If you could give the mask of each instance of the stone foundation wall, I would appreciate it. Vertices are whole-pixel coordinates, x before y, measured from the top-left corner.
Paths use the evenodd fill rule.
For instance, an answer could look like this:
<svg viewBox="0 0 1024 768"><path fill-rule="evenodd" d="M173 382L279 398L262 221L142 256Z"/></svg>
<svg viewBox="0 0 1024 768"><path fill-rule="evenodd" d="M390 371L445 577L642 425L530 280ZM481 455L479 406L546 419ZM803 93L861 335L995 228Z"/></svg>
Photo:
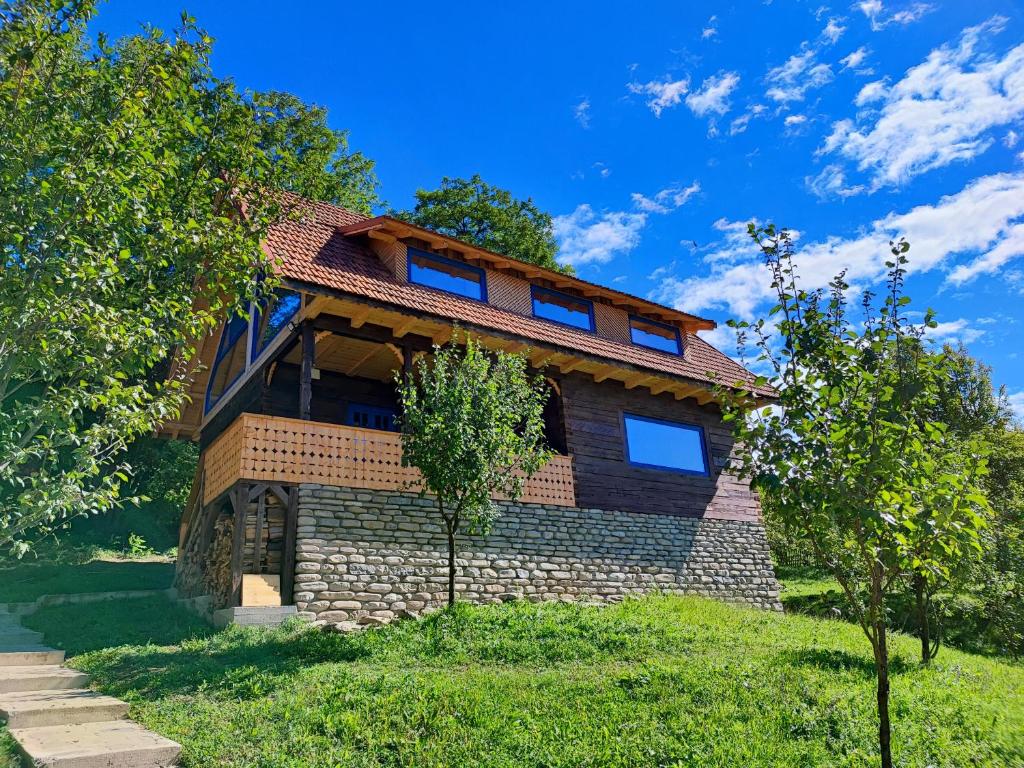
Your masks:
<svg viewBox="0 0 1024 768"><path fill-rule="evenodd" d="M460 599L473 602L497 602L516 596L532 599L617 600L629 594L660 590L703 595L780 611L779 592L761 522L712 519L506 503L489 537L460 537L458 591ZM447 543L431 500L410 495L307 484L300 486L295 597L300 615L313 620L334 623L364 619L390 619L402 611L416 612L445 602L447 585Z"/></svg>

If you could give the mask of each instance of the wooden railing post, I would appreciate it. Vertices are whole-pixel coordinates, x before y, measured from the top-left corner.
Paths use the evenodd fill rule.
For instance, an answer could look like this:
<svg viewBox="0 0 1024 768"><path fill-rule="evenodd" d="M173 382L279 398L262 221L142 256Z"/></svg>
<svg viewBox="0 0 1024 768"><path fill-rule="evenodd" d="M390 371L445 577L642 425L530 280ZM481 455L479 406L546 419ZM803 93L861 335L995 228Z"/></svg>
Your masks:
<svg viewBox="0 0 1024 768"><path fill-rule="evenodd" d="M312 322L307 320L302 322L301 342L300 399L300 418L308 421L311 417L312 383L312 376L314 364L315 342L315 334Z"/></svg>
<svg viewBox="0 0 1024 768"><path fill-rule="evenodd" d="M231 595L229 607L241 606L243 552L245 540L246 513L248 506L248 485L239 483L232 491L230 497L233 513L232 545L230 565L231 569Z"/></svg>
<svg viewBox="0 0 1024 768"><path fill-rule="evenodd" d="M286 509L284 540L281 571L281 599L282 605L294 605L294 585L296 561L298 502L298 488L293 486L288 489L288 503Z"/></svg>

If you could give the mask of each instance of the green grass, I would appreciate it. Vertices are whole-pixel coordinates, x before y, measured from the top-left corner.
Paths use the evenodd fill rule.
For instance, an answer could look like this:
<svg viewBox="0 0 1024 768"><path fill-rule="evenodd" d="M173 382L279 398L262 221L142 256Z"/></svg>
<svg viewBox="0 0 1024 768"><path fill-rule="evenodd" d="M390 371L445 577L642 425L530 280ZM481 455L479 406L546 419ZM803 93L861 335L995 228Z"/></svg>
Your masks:
<svg viewBox="0 0 1024 768"><path fill-rule="evenodd" d="M528 766L869 766L876 762L872 667L866 641L857 629L843 622L763 613L696 598L652 597L606 608L521 603L492 607L469 607L352 636L329 635L295 626L279 630L233 629L214 633L162 601L124 601L112 605L102 621L89 619L90 605L43 609L30 622L52 642L78 654L74 665L93 674L98 688L131 701L133 717L183 745L184 766L298 767L303 766ZM933 669L920 669L914 661L916 646L911 638L895 637L892 696L898 766L1024 766L1024 667L944 649Z"/></svg>
<svg viewBox="0 0 1024 768"><path fill-rule="evenodd" d="M0 603L33 601L41 595L152 589L167 589L172 585L175 564L166 558L159 560L125 560L91 559L84 562L52 561L39 560L0 564Z"/></svg>

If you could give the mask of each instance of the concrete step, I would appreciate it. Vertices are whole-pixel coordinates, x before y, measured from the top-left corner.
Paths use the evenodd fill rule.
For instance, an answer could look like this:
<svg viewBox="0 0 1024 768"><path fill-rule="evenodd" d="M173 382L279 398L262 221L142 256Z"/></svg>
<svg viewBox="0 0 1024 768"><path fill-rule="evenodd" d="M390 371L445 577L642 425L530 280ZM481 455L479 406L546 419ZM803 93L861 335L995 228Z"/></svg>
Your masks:
<svg viewBox="0 0 1024 768"><path fill-rule="evenodd" d="M0 667L21 666L61 665L65 658L65 651L57 650L45 646L33 644L24 644L19 646L13 646L9 648L0 648Z"/></svg>
<svg viewBox="0 0 1024 768"><path fill-rule="evenodd" d="M55 665L0 666L0 693L46 690L58 690L84 687L90 682L90 676L78 671Z"/></svg>
<svg viewBox="0 0 1024 768"><path fill-rule="evenodd" d="M298 613L295 605L288 606L238 607L216 610L213 615L213 622L216 627L222 628L230 624L235 624L245 626L277 626Z"/></svg>
<svg viewBox="0 0 1024 768"><path fill-rule="evenodd" d="M127 715L128 703L87 689L67 689L63 690L28 691L0 694L0 719L5 719L9 729L33 728L46 726L69 725L122 719Z"/></svg>
<svg viewBox="0 0 1024 768"><path fill-rule="evenodd" d="M60 726L50 726L10 730L11 735L32 765L42 768L163 768L175 765L180 749L179 745L127 720Z"/></svg>

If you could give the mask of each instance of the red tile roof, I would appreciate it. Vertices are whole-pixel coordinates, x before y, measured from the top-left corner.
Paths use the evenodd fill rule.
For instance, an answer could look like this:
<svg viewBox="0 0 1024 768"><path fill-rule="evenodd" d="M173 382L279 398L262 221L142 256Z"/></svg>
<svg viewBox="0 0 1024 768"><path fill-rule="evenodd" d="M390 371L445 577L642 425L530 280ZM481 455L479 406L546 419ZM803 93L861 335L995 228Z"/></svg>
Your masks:
<svg viewBox="0 0 1024 768"><path fill-rule="evenodd" d="M318 202L309 204L309 214L297 221L290 220L274 226L268 236L267 244L273 255L282 260L281 277L319 286L393 307L408 314L427 314L457 321L463 325L493 330L531 342L550 345L657 373L668 374L703 383L732 384L751 381L754 375L693 333L684 336L685 355L680 356L604 338L597 335L438 290L397 280L361 238L345 236L339 229L369 218L339 207ZM771 390L764 388L759 394L771 396Z"/></svg>

